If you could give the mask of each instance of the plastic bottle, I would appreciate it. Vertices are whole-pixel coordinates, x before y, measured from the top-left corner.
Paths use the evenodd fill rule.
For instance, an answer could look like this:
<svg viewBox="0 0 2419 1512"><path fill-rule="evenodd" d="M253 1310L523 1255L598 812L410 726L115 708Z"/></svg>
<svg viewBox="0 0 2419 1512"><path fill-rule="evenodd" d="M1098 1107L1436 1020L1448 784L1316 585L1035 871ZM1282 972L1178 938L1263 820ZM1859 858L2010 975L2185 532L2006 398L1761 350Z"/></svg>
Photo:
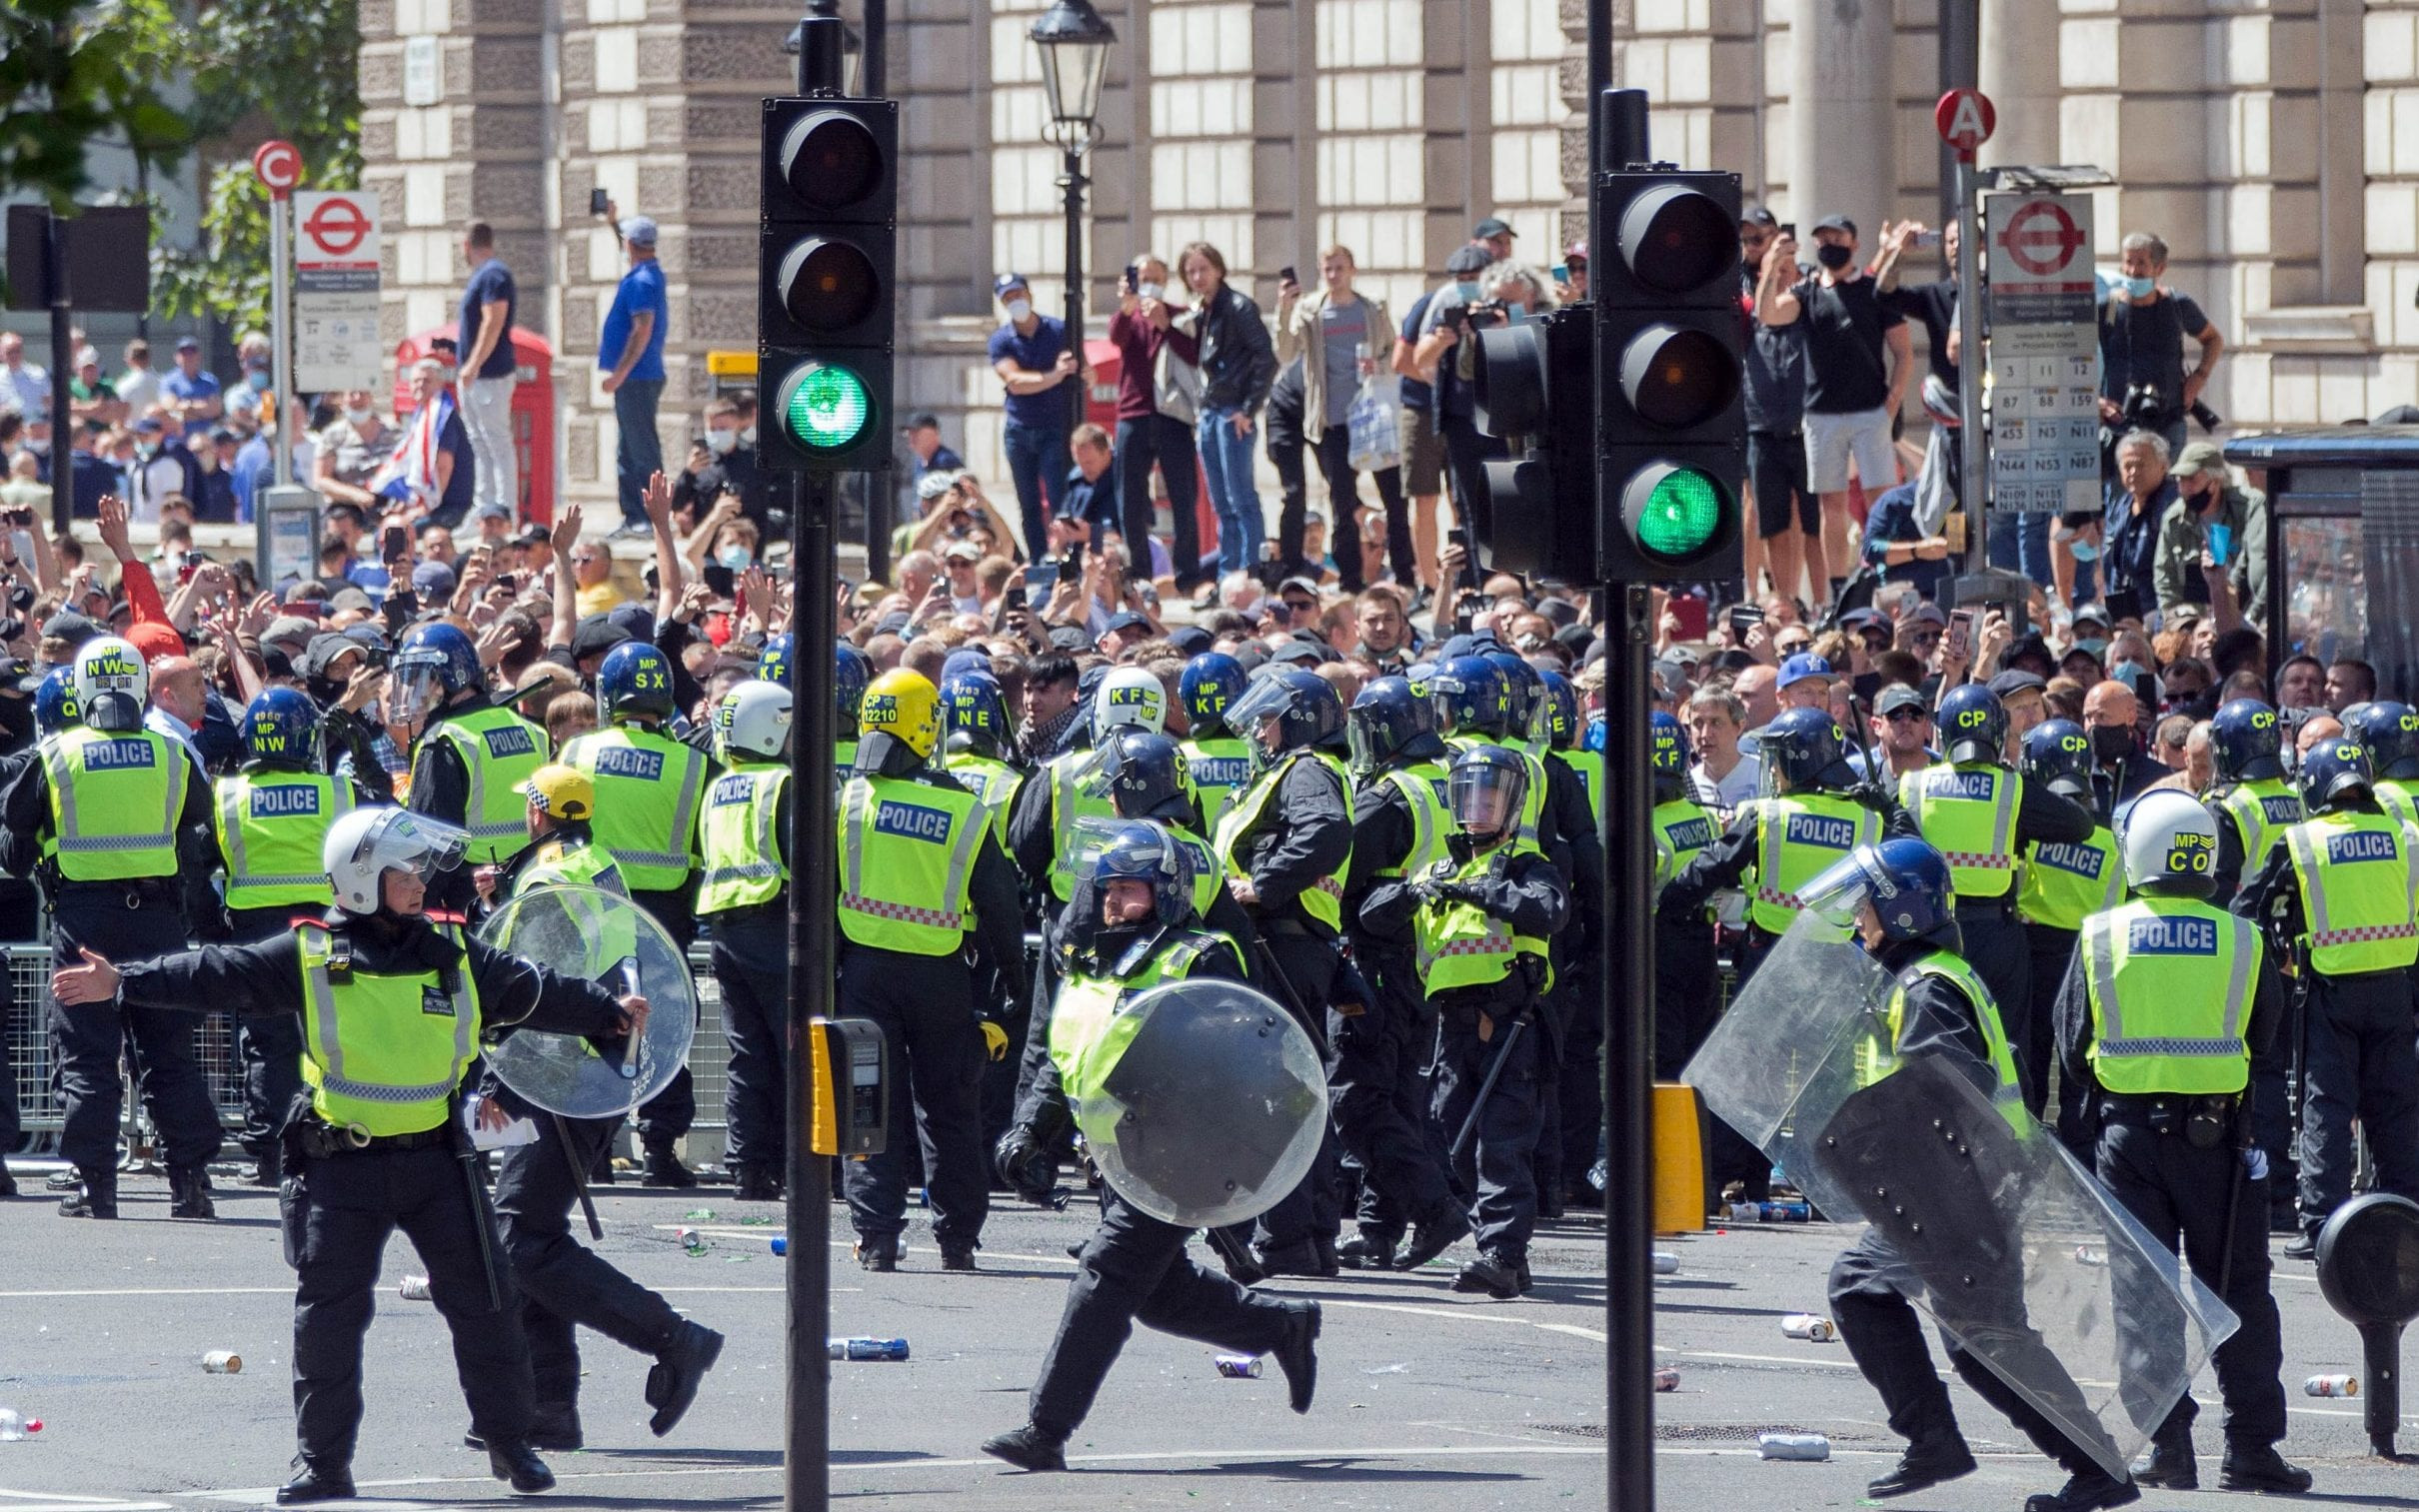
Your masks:
<svg viewBox="0 0 2419 1512"><path fill-rule="evenodd" d="M243 1361L239 1353L221 1350L208 1352L203 1356L202 1363L205 1372L216 1374L240 1374L243 1368Z"/></svg>
<svg viewBox="0 0 2419 1512"><path fill-rule="evenodd" d="M431 1301L428 1277L424 1275L408 1275L401 1276L398 1287L398 1296L404 1300Z"/></svg>
<svg viewBox="0 0 2419 1512"><path fill-rule="evenodd" d="M1652 1265L1653 1273L1659 1275L1675 1274L1679 1268L1679 1258L1676 1253L1667 1251L1652 1251Z"/></svg>
<svg viewBox="0 0 2419 1512"><path fill-rule="evenodd" d="M1785 1433L1765 1432L1756 1437L1760 1457L1767 1460L1808 1461L1828 1461L1830 1449L1827 1437L1818 1433Z"/></svg>
<svg viewBox="0 0 2419 1512"><path fill-rule="evenodd" d="M43 1424L39 1418L27 1419L11 1408L0 1408L0 1441L18 1441L41 1431Z"/></svg>
<svg viewBox="0 0 2419 1512"><path fill-rule="evenodd" d="M772 1253L778 1256L786 1256L787 1248L786 1236L780 1235L771 1236L770 1245Z"/></svg>
<svg viewBox="0 0 2419 1512"><path fill-rule="evenodd" d="M903 1338L886 1339L860 1336L845 1338L830 1338L827 1342L828 1358L832 1360L861 1361L907 1361L910 1356L909 1342Z"/></svg>

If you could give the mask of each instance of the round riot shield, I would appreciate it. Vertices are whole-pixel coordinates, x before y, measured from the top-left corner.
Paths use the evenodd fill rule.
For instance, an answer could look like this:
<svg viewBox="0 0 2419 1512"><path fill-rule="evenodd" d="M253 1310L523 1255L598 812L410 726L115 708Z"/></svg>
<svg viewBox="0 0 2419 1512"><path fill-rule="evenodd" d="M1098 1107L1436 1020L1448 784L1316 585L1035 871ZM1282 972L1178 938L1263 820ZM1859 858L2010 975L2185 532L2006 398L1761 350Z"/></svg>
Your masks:
<svg viewBox="0 0 2419 1512"><path fill-rule="evenodd" d="M626 896L588 885L548 885L513 896L479 931L484 942L562 974L593 980L618 997L634 993L647 997L651 1010L642 1037L600 1040L501 1025L510 1032L485 1050L486 1061L513 1092L550 1111L577 1117L609 1117L629 1112L664 1088L684 1064L695 1029L698 1003L687 957L660 923Z"/></svg>
<svg viewBox="0 0 2419 1512"><path fill-rule="evenodd" d="M1075 1119L1106 1179L1118 1193L1152 1216L1187 1227L1220 1226L1249 1219L1271 1208L1300 1182L1315 1156L1328 1112L1322 1063L1306 1034L1276 1002L1237 981L1206 978L1168 983L1135 995L1120 1007L1106 1043L1125 1042L1099 1082L1099 1092L1076 1103Z"/></svg>

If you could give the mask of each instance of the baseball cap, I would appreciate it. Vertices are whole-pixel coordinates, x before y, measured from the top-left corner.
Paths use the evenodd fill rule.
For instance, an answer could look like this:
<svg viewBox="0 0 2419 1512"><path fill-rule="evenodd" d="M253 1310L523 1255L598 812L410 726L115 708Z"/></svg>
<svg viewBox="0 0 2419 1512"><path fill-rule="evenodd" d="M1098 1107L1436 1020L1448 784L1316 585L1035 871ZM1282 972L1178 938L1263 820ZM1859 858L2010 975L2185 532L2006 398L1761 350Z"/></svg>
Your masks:
<svg viewBox="0 0 2419 1512"><path fill-rule="evenodd" d="M1570 243L1564 248L1564 259L1566 264L1585 263L1589 258L1589 244L1584 238Z"/></svg>
<svg viewBox="0 0 2419 1512"><path fill-rule="evenodd" d="M1516 238L1518 233L1505 221L1496 217L1490 217L1480 221L1472 228L1471 235L1472 240L1486 239L1497 236L1510 236Z"/></svg>
<svg viewBox="0 0 2419 1512"><path fill-rule="evenodd" d="M2214 471L2223 476L2225 468L2222 449L2214 443L2206 441L2196 441L2184 447L2170 466L2169 473L2171 477L2180 478L2194 477L2204 472Z"/></svg>
<svg viewBox="0 0 2419 1512"><path fill-rule="evenodd" d="M1026 279L1022 274L1011 272L1000 274L994 281L995 298L1004 298L1010 290L1018 288L1030 288Z"/></svg>
<svg viewBox="0 0 2419 1512"><path fill-rule="evenodd" d="M1831 679L1834 670L1826 659L1809 653L1800 653L1784 660L1780 666L1776 686L1783 689L1810 678Z"/></svg>
<svg viewBox="0 0 2419 1512"><path fill-rule="evenodd" d="M1104 627L1104 634L1138 629L1148 631L1152 629L1153 622L1143 614L1129 610L1112 617Z"/></svg>
<svg viewBox="0 0 2419 1512"><path fill-rule="evenodd" d="M1816 231L1831 230L1843 232L1853 237L1858 234L1856 225L1852 219L1844 215L1833 214L1817 221L1812 229Z"/></svg>
<svg viewBox="0 0 2419 1512"><path fill-rule="evenodd" d="M2103 630L2108 629L2111 623L2105 608L2095 602L2077 608L2073 612L2070 623L2074 626L2079 626L2087 622L2096 624Z"/></svg>
<svg viewBox="0 0 2419 1512"><path fill-rule="evenodd" d="M1075 626L1058 626L1049 631L1049 643L1053 650L1072 652L1086 651L1092 644L1092 636L1086 628Z"/></svg>
<svg viewBox="0 0 2419 1512"><path fill-rule="evenodd" d="M159 435L165 430L164 425L157 417L147 416L138 421L133 428L136 434L147 435Z"/></svg>
<svg viewBox="0 0 2419 1512"><path fill-rule="evenodd" d="M575 661L606 653L632 639L628 632L601 614L584 617L575 625L570 648Z"/></svg>
<svg viewBox="0 0 2419 1512"><path fill-rule="evenodd" d="M1169 631L1166 638L1179 653L1188 659L1209 652L1214 644L1214 639L1208 630L1201 626L1179 626Z"/></svg>
<svg viewBox="0 0 2419 1512"><path fill-rule="evenodd" d="M63 610L44 621L40 628L40 638L47 640L55 639L78 645L100 634L100 627L81 612Z"/></svg>
<svg viewBox="0 0 2419 1512"><path fill-rule="evenodd" d="M197 337L190 335L179 338L174 349L179 352L192 351L197 352L201 350L201 345Z"/></svg>
<svg viewBox="0 0 2419 1512"><path fill-rule="evenodd" d="M1929 602L1921 602L1907 609L1900 617L1897 623L1901 626L1924 624L1945 628L1947 621L1946 616L1937 605Z"/></svg>
<svg viewBox="0 0 2419 1512"><path fill-rule="evenodd" d="M1779 223L1774 213L1767 206L1756 205L1748 207L1741 212L1740 221L1742 225L1751 224L1768 228L1776 228Z"/></svg>
<svg viewBox="0 0 2419 1512"><path fill-rule="evenodd" d="M945 560L961 560L979 563L983 554L981 548L971 541L957 541L950 544L942 554Z"/></svg>
<svg viewBox="0 0 2419 1512"><path fill-rule="evenodd" d="M1877 630L1886 636L1890 629L1889 620L1879 612L1868 607L1851 610L1840 615L1837 623L1840 628L1856 634L1868 630Z"/></svg>
<svg viewBox="0 0 2419 1512"><path fill-rule="evenodd" d="M271 622L261 638L264 645L289 642L306 644L320 629L316 621L296 616L279 616Z"/></svg>
<svg viewBox="0 0 2419 1512"><path fill-rule="evenodd" d="M1305 641L1290 639L1280 645L1269 650L1270 661L1287 664L1314 667L1325 660L1317 646Z"/></svg>
<svg viewBox="0 0 2419 1512"><path fill-rule="evenodd" d="M349 586L339 590L325 602L327 610L332 614L351 610L370 611L377 607L367 592L360 588Z"/></svg>
<svg viewBox="0 0 2419 1512"><path fill-rule="evenodd" d="M659 238L659 228L651 218L644 216L634 216L622 222L621 227L625 239L631 244L644 247L655 247Z"/></svg>
<svg viewBox="0 0 2419 1512"><path fill-rule="evenodd" d="M450 597L456 588L457 578L453 569L440 561L423 561L413 569L411 577L412 587L415 593L425 598Z"/></svg>
<svg viewBox="0 0 2419 1512"><path fill-rule="evenodd" d="M1929 713L1929 703L1918 690L1899 682L1886 688L1879 695L1875 705L1875 714L1885 717L1901 709L1912 708Z"/></svg>

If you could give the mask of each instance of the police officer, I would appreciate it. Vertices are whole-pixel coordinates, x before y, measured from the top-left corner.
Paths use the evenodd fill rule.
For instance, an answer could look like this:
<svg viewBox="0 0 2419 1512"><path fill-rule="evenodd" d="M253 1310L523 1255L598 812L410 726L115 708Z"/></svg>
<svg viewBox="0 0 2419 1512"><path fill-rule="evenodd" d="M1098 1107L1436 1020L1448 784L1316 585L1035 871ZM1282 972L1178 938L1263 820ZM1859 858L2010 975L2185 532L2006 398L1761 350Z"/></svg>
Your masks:
<svg viewBox="0 0 2419 1512"><path fill-rule="evenodd" d="M1254 774L1219 820L1213 842L1230 891L1252 916L1276 998L1297 1016L1324 1052L1341 1018L1363 1010L1348 986L1339 990L1342 909L1353 839L1348 777L1342 756L1334 749L1344 738L1343 710L1333 687L1302 667L1275 664L1260 673L1226 711L1226 722L1249 744ZM1330 1157L1324 1150L1300 1188L1258 1218L1258 1261L1269 1274L1333 1275L1340 1267L1332 1255L1338 1217Z"/></svg>
<svg viewBox="0 0 2419 1512"><path fill-rule="evenodd" d="M1005 1057L1009 1038L976 992L976 968L997 972L1017 997L1028 991L1017 880L992 834L989 811L964 785L929 763L941 738L938 692L922 675L901 669L873 680L861 707L858 768L840 794L838 999L842 1012L881 1023L892 1055L890 1126L906 1129L913 1110L929 1154L927 1178L943 1269L971 1271L988 1207L989 1185L981 1137L979 1087L986 1058ZM894 1271L904 1242L907 1154L897 1147L844 1166L859 1261L868 1270Z"/></svg>
<svg viewBox="0 0 2419 1512"><path fill-rule="evenodd" d="M1382 938L1361 925L1359 912L1373 887L1425 874L1448 856L1452 817L1446 802L1447 773L1432 701L1399 674L1372 679L1346 713L1346 736L1354 781L1352 851L1342 899L1354 961L1372 989L1368 1012L1336 1021L1329 1057L1329 1088L1344 1166L1359 1173L1357 1232L1337 1244L1338 1263L1349 1269L1417 1268L1469 1234L1468 1215L1450 1193L1442 1142L1433 1132L1423 1068L1437 1029L1407 940ZM1409 1246L1396 1260L1408 1224Z"/></svg>
<svg viewBox="0 0 2419 1512"><path fill-rule="evenodd" d="M1949 861L1964 956L1989 986L2015 1047L2019 1068L2030 1085L2045 1084L2048 1068L2033 1046L2048 1044L2046 1026L2032 1026L2031 954L2018 912L2018 859L2038 844L2075 844L2089 839L2096 825L2091 809L2009 770L2005 758L2009 721L1999 700L1986 686L1968 683L1943 695L1934 715L1946 760L1902 776L1897 796L1920 832Z"/></svg>
<svg viewBox="0 0 2419 1512"><path fill-rule="evenodd" d="M1188 660L1179 677L1179 700L1187 715L1190 733L1182 745L1205 824L1213 829L1234 795L1249 778L1249 753L1245 741L1227 726L1224 713L1233 699L1240 696L1245 684L1245 671L1234 657L1210 651Z"/></svg>
<svg viewBox="0 0 2419 1512"><path fill-rule="evenodd" d="M2282 997L2254 926L2208 900L2219 837L2215 818L2187 793L2152 790L2136 799L2123 819L2123 868L2137 898L2086 917L2057 1002L2057 1041L2066 1084L2082 1090L2097 1106L2097 1177L2167 1254L2180 1239L2192 1272L2231 1308L2242 1324L2214 1353L2226 1417L2220 1489L2288 1494L2309 1491L2313 1477L2283 1460L2274 1446L2287 1432L2279 1316L2271 1291L2266 1233L2265 1156L2251 1145L2244 1116L2251 1046L2271 1039L2282 1015ZM2191 1432L2197 1410L2188 1391L2155 1429L2151 1454L2132 1471L2142 1485L2189 1491L2199 1485Z"/></svg>
<svg viewBox="0 0 2419 1512"><path fill-rule="evenodd" d="M634 901L649 912L684 952L695 937L695 835L710 763L708 756L664 732L675 711L671 660L653 644L631 641L612 649L599 667L596 682L601 727L566 744L557 759L588 776L596 789L594 826L599 843L611 854ZM643 1153L643 1179L650 1184L681 1188L695 1186L696 1178L677 1155L676 1143L695 1123L696 1103L692 1073L685 1064L668 1084L638 1112L636 1122Z"/></svg>
<svg viewBox="0 0 2419 1512"><path fill-rule="evenodd" d="M2298 790L2286 772L2283 729L2276 711L2258 700L2242 699L2225 704L2210 722L2214 784L2206 800L2221 819L2211 897L2223 906L2238 898L2244 882L2265 866L2288 829L2306 817ZM2295 1206L2298 1169L2295 1105L2289 1081L2304 1008L2299 989L2287 989L2285 1015L2276 1032L2252 1052L2250 1110L2255 1141L2273 1163L2268 1189L2271 1228L2289 1232L2299 1227ZM2370 731L2371 750L2399 755L2399 721Z"/></svg>
<svg viewBox="0 0 2419 1512"><path fill-rule="evenodd" d="M464 933L455 917L424 913L428 876L457 862L468 842L461 831L396 807L358 808L330 827L323 856L336 904L324 918L252 945L206 947L119 966L88 948L53 974L54 993L66 1004L126 1003L152 1009L304 1014L307 1094L285 1128L287 1186L281 1198L287 1258L297 1269L294 1364L299 1471L276 1499L291 1505L353 1496L351 1469L363 1405L361 1354L384 1248L400 1226L429 1270L432 1298L451 1331L460 1379L494 1476L526 1495L551 1488L555 1479L529 1446L534 1388L510 1273L495 1266L495 1238L455 1093L485 1030L517 1025L593 1038L643 1033L647 1003L497 951Z"/></svg>
<svg viewBox="0 0 2419 1512"><path fill-rule="evenodd" d="M2344 710L2341 717L2347 736L2362 746L2370 760L2377 798L2386 811L2419 828L2419 711L2392 700L2359 703Z"/></svg>
<svg viewBox="0 0 2419 1512"><path fill-rule="evenodd" d="M2308 819L2292 826L2233 904L2236 911L2263 925L2309 975L2305 1008L2298 1235L2283 1251L2293 1258L2312 1258L2318 1230L2351 1192L2353 1118L2362 1124L2380 1190L2419 1199L2419 1053L2414 1052L2410 968L2419 954L2419 926L2413 923L2413 897L2419 894L2419 840L2378 805L2366 757L2357 743L2342 739L2321 742L2302 756L2298 782Z"/></svg>
<svg viewBox="0 0 2419 1512"><path fill-rule="evenodd" d="M405 636L392 662L390 713L397 723L415 729L408 807L468 833L467 861L474 866L506 862L528 842L520 787L549 758L550 743L543 731L485 693L485 675L470 639L449 623L420 624ZM435 880L437 907L464 912L474 895L470 874L459 869Z"/></svg>
<svg viewBox="0 0 2419 1512"><path fill-rule="evenodd" d="M1009 757L1014 755L1014 732L999 683L987 673L963 672L945 678L940 687L945 743L944 768L976 793L994 813L996 835L1005 850L1009 844L1008 823L1027 773Z"/></svg>
<svg viewBox="0 0 2419 1512"><path fill-rule="evenodd" d="M285 930L295 917L321 914L333 898L321 858L327 829L360 801L351 779L323 774L318 712L306 697L292 689L270 688L255 699L242 718L245 765L215 782L213 820L224 877L227 938L238 943L254 943ZM243 1065L245 1118L242 1145L254 1160L256 1185L278 1185L278 1135L300 1083L301 1023L298 1016L254 1015L236 1022Z"/></svg>
<svg viewBox="0 0 2419 1512"><path fill-rule="evenodd" d="M538 1133L534 1142L506 1147L497 1158L494 1206L502 1243L520 1291L519 1322L529 1348L535 1400L531 1447L576 1452L584 1443L578 1411L581 1367L576 1330L583 1325L657 1361L647 1386L654 1434L662 1437L680 1420L722 1348L722 1335L680 1316L659 1294L643 1287L573 1237L568 1216L585 1194L585 1174L607 1150L621 1119L568 1117L538 1107L503 1082L490 1067L481 1088L499 1124L528 1118ZM566 764L548 763L524 783L530 843L502 874L483 877L480 889L502 903L550 886L584 886L628 896L616 858L593 834L598 795L588 774ZM627 913L616 941L613 920L603 920L592 961L609 965L630 947ZM475 1427L465 1438L472 1448L487 1447Z"/></svg>
<svg viewBox="0 0 2419 1512"><path fill-rule="evenodd" d="M1541 1086L1552 1063L1535 1019L1551 980L1547 940L1567 919L1568 895L1557 870L1519 826L1531 764L1507 748L1477 747L1455 755L1448 771L1449 805L1456 825L1447 839L1448 855L1420 874L1375 886L1361 907L1360 920L1375 935L1411 943L1422 989L1438 1016L1431 1114L1450 1141L1458 1178L1475 1195L1470 1214L1479 1253L1458 1271L1452 1288L1508 1301L1530 1288L1526 1253L1537 1213L1532 1155L1542 1127ZM1479 1089L1491 1074L1496 1079L1482 1103ZM1458 1143L1465 1123L1475 1139Z"/></svg>
<svg viewBox="0 0 2419 1512"><path fill-rule="evenodd" d="M1901 836L1862 846L1802 888L1806 904L1832 916L1852 917L1861 946L1898 979L1880 1027L1856 1046L1855 1082L1866 1088L1897 1072L1902 1060L1934 1055L1951 1057L1992 1101L2023 1117L2016 1060L1985 982L1959 954L1951 867L1925 840ZM1976 1468L1908 1298L1920 1285L1895 1240L1871 1226L1833 1263L1828 1296L1840 1337L1886 1407L1890 1427L1910 1442L1898 1464L1866 1487L1875 1499L1908 1495ZM2139 1499L2131 1483L2111 1476L2028 1401L1951 1338L1945 1345L1956 1374L2071 1474L2062 1491L2028 1498L2026 1512L2090 1512ZM2021 1279L1977 1244L1972 1291L1960 1308L2001 1311L1996 1333L2029 1344L2044 1380L2063 1381L2079 1416L2089 1417L2078 1391L2024 1322ZM1941 1242L1955 1243L1964 1224L1989 1222L1991 1193L1969 1190L1921 1193L1938 1211L1959 1220L1941 1233ZM2020 1246L1999 1244L1998 1254L2020 1253Z"/></svg>
<svg viewBox="0 0 2419 1512"><path fill-rule="evenodd" d="M1166 729L1167 693L1156 677L1138 668L1120 668L1106 673L1091 691L1089 721L1079 714L1076 723L1090 732L1082 747L1052 757L1021 789L1009 824L1010 850L1036 895L1055 899L1054 907L1072 899L1084 856L1076 829L1080 821L1108 822L1116 817L1114 805L1099 781L1095 750L1111 730L1136 727L1158 735Z"/></svg>
<svg viewBox="0 0 2419 1512"><path fill-rule="evenodd" d="M103 637L84 642L72 663L75 698L85 723L46 737L0 798L8 868L16 875L37 874L51 900L54 965L71 963L83 947L130 956L166 953L185 945L189 919L216 908L206 883L215 868L209 787L184 744L142 727L149 677L139 654L122 639ZM64 1110L60 1151L76 1168L83 1187L61 1201L64 1216L116 1218L118 1125L123 1092L119 1062L124 1036L131 1033L142 1070L140 1089L168 1160L172 1217L213 1218L206 1166L221 1148L220 1119L194 1055L194 1024L179 1015L100 999L66 999L55 996L50 1019Z"/></svg>
<svg viewBox="0 0 2419 1512"><path fill-rule="evenodd" d="M1690 911L1657 909L1655 927L1656 992L1654 1030L1654 1058L1656 1079L1674 1081L1714 1026L1721 1003L1714 972L1715 942L1710 911L1702 906ZM1649 756L1653 805L1650 825L1655 849L1653 881L1658 893L1715 837L1711 818L1691 795L1687 774L1692 757L1684 728L1672 716L1657 711L1649 716ZM1601 1108L1578 1129L1565 1122L1566 1140L1583 1133L1592 1154ZM1571 1111L1570 1091L1574 1076L1564 1075L1565 1113ZM1576 1057L1566 1057L1566 1070Z"/></svg>
<svg viewBox="0 0 2419 1512"><path fill-rule="evenodd" d="M741 1200L775 1200L782 1196L786 1166L787 1050L789 984L790 790L793 702L790 691L775 683L750 680L727 692L717 713L727 767L713 782L700 817L699 847L704 863L697 910L711 928L713 966L721 991L729 1059L726 1089L726 1165L733 1173Z"/></svg>
<svg viewBox="0 0 2419 1512"><path fill-rule="evenodd" d="M2087 914L2115 907L2124 897L2125 876L2113 834L2096 820L2089 838L2076 842L2034 842L2025 847L2017 902L2029 956L2030 1009L2022 1023L2030 1042L2017 1046L2017 1062L2026 1108L2038 1119L2045 1108L2052 1057L2053 1010L2075 948L2077 932ZM2021 770L2027 784L2084 804L2090 802L2091 749L2086 733L2071 721L2049 720L2026 733L2020 747ZM2065 1097L2060 1104L2060 1136L2083 1159L2096 1143L2096 1132L2079 1122L2079 1098Z"/></svg>
<svg viewBox="0 0 2419 1512"><path fill-rule="evenodd" d="M1075 904L1053 928L1052 951L1061 958L1060 990L1038 1011L1034 1031L1047 1050L996 1157L1001 1176L1036 1201L1048 1201L1055 1178L1055 1150L1072 1124L1072 1104L1108 1074L1094 1055L1125 996L1175 979L1244 976L1242 953L1232 938L1201 927L1187 849L1155 825L1123 822L1090 859ZM1295 1412L1306 1412L1314 1394L1320 1309L1316 1302L1267 1298L1194 1262L1186 1252L1193 1231L1152 1217L1104 1182L1102 1223L1081 1251L1060 1327L1030 1394L1028 1423L983 1443L983 1451L1031 1471L1065 1470L1065 1444L1087 1416L1135 1321L1237 1353L1274 1354Z"/></svg>

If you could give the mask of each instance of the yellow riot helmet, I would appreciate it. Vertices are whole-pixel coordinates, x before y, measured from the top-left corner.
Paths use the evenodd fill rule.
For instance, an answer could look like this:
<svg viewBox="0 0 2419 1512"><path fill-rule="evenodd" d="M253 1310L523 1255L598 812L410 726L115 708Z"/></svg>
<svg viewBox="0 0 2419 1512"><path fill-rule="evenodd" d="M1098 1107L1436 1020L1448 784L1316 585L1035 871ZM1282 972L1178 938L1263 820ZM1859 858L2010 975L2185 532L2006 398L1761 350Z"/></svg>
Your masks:
<svg viewBox="0 0 2419 1512"><path fill-rule="evenodd" d="M567 764L549 763L538 767L518 790L529 799L532 807L540 809L553 818L564 821L586 821L594 818L595 790L593 780L585 773Z"/></svg>
<svg viewBox="0 0 2419 1512"><path fill-rule="evenodd" d="M860 745L859 767L870 771L880 765L883 747L873 739L880 736L902 744L920 759L929 757L938 745L941 729L939 697L935 684L916 672L902 669L883 674L868 685L859 712Z"/></svg>

